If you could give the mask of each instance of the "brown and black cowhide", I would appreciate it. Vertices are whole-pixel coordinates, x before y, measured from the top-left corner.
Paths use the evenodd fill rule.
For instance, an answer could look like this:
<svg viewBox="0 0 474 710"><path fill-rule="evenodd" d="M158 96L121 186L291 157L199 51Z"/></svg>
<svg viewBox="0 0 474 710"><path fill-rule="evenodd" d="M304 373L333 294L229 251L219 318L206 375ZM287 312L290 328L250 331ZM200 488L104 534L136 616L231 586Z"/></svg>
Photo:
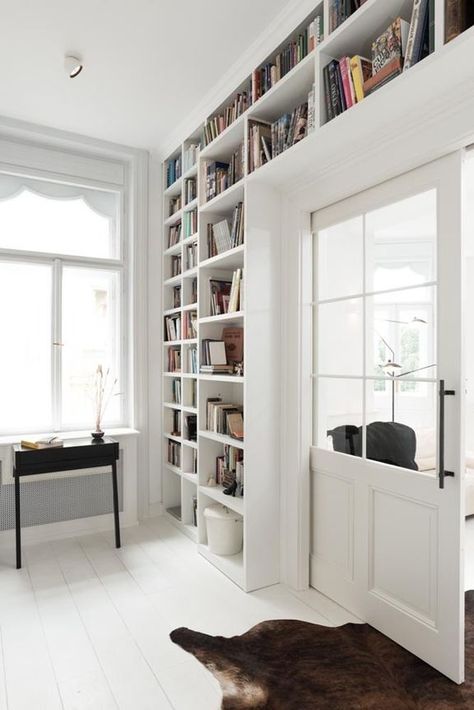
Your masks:
<svg viewBox="0 0 474 710"><path fill-rule="evenodd" d="M223 693L222 710L356 710L450 710L454 708L474 709L474 591L466 593L466 683L458 686L367 624L347 624L336 629L294 620L264 621L240 636L230 638L210 636L184 628L173 630L171 640L193 655L210 670L220 683Z"/></svg>

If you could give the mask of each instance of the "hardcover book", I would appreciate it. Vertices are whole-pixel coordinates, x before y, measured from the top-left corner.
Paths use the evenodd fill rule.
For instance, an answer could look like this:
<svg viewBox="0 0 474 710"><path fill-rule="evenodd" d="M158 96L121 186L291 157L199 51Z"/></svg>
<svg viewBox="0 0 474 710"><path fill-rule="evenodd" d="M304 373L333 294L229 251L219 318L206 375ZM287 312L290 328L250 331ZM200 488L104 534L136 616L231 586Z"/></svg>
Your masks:
<svg viewBox="0 0 474 710"><path fill-rule="evenodd" d="M409 30L409 23L399 17L388 27L386 31L375 40L372 45L372 72L374 76L388 64L395 59L403 60L405 54Z"/></svg>

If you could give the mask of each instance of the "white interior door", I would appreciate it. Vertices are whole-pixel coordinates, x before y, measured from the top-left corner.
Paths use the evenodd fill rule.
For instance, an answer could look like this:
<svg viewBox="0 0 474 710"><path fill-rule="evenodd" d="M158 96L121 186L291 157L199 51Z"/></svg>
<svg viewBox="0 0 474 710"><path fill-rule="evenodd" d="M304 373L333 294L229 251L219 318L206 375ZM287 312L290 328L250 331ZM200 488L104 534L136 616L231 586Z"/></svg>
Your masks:
<svg viewBox="0 0 474 710"><path fill-rule="evenodd" d="M454 154L314 214L314 435L311 462L312 505L311 584L458 683L464 680L464 607L461 550L463 515L462 497L463 447L461 328L461 182L462 154ZM443 380L446 394L440 394Z"/></svg>

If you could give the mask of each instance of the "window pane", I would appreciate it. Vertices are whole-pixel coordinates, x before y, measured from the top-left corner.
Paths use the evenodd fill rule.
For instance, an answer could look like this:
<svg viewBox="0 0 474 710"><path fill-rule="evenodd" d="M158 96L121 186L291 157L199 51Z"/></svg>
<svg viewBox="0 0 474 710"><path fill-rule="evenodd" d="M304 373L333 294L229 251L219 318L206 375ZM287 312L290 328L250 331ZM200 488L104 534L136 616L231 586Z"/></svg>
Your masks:
<svg viewBox="0 0 474 710"><path fill-rule="evenodd" d="M119 193L107 192L47 183L33 180L21 180L0 175L0 248L103 258L117 258L119 254L118 224L119 206Z"/></svg>
<svg viewBox="0 0 474 710"><path fill-rule="evenodd" d="M367 375L372 376L384 376L393 374L400 379L400 391L409 391L415 387L413 383L401 381L408 373L415 378L436 378L436 287L423 287L379 294L366 299L367 319Z"/></svg>
<svg viewBox="0 0 474 710"><path fill-rule="evenodd" d="M363 422L362 407L363 382L358 380L327 378L316 378L314 386L314 396L316 419L316 430L314 434L314 442L317 447L344 453L361 456L361 427Z"/></svg>
<svg viewBox="0 0 474 710"><path fill-rule="evenodd" d="M363 372L363 299L350 299L341 301L319 305L317 318L318 322L315 331L315 349L318 358L315 371L319 374L332 375L353 375L362 376Z"/></svg>
<svg viewBox="0 0 474 710"><path fill-rule="evenodd" d="M437 218L436 191L432 190L368 213L366 217L366 272L367 291L371 292L420 285L427 282L436 280L436 248Z"/></svg>
<svg viewBox="0 0 474 710"><path fill-rule="evenodd" d="M98 365L102 365L104 372L109 369L109 383L118 380L106 412L104 423L109 425L121 423L120 368L119 298L120 292L120 277L118 272L84 268L65 267L63 271L63 309L62 313L63 335L62 398L62 417L64 426L95 427L94 379Z"/></svg>
<svg viewBox="0 0 474 710"><path fill-rule="evenodd" d="M367 380L366 389L367 458L401 467L435 474L437 450L436 433L437 401L437 383L414 382L412 389L405 391L401 388L402 383L396 379L383 382L385 386L381 388L377 380Z"/></svg>
<svg viewBox="0 0 474 710"><path fill-rule="evenodd" d="M318 260L317 283L317 300L323 300L361 294L363 290L363 217L358 217L348 221L332 226L319 232L317 236L317 254Z"/></svg>
<svg viewBox="0 0 474 710"><path fill-rule="evenodd" d="M45 265L22 264L0 260L0 320L3 336L2 346L0 350L0 433L50 432L52 425L51 378L51 359L52 337L51 314L52 281L51 268Z"/></svg>

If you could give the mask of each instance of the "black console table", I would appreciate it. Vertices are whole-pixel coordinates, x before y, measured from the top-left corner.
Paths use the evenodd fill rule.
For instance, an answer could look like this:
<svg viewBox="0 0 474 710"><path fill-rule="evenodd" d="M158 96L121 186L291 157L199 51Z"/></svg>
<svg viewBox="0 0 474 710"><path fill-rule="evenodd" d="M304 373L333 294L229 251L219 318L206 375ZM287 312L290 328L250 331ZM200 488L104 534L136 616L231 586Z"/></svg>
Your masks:
<svg viewBox="0 0 474 710"><path fill-rule="evenodd" d="M110 466L112 471L113 503L116 547L120 549L121 543L120 538L117 470L117 461L119 457L119 443L107 437L100 441L95 441L91 439L71 440L66 440L63 447L40 449L31 449L23 448L19 445L13 445L14 458L13 473L15 484L15 518L16 540L16 565L17 569L21 568L21 518L20 495L20 478L26 476L90 468Z"/></svg>

